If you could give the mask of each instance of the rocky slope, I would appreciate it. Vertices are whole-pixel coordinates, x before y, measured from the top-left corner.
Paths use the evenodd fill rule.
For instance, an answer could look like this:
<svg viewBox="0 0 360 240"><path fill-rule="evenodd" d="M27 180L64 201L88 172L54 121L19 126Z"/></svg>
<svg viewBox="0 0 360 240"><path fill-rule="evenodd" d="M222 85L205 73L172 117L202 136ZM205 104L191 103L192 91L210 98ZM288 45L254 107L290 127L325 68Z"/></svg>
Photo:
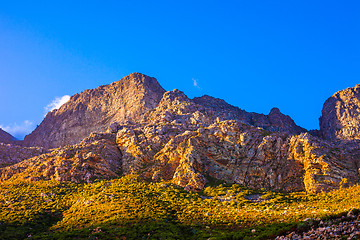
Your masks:
<svg viewBox="0 0 360 240"><path fill-rule="evenodd" d="M242 117L250 114L231 106L220 100L208 97L192 100L179 90L165 92L156 107L146 112L138 122L112 123L104 133L92 134L76 145L55 149L50 153L37 156L0 170L1 180L16 179L55 179L61 181L89 182L97 178L114 177L126 174L139 174L148 181L168 180L188 190L198 190L203 188L208 181L214 178L254 188L264 188L282 191L291 191L306 190L310 192L317 192L354 184L358 181L358 161L355 155L359 152L357 143L331 143L308 134L292 135L287 132L272 132L263 128L250 125ZM260 115L263 122L256 118L258 123L274 123L274 130L294 128L293 121L280 113L276 108L268 116ZM205 103L204 98L209 98L210 106ZM232 117L236 120L226 120Z"/></svg>
<svg viewBox="0 0 360 240"><path fill-rule="evenodd" d="M293 120L289 116L282 114L278 108L274 108L270 111L269 115L260 114L256 113L250 113L233 106L227 103L223 100L214 98L206 95L201 97L192 99L194 102L205 107L208 111L211 110L216 115L221 118L225 120L233 120L235 119L247 124L263 128L270 131L283 132L289 134L299 134L307 130L298 126L297 126Z"/></svg>
<svg viewBox="0 0 360 240"><path fill-rule="evenodd" d="M16 140L13 136L6 132L1 129L0 130L0 167L3 167L11 165L32 157L42 154L46 152L43 148L39 147L21 147L17 145L15 145L16 141Z"/></svg>
<svg viewBox="0 0 360 240"><path fill-rule="evenodd" d="M22 147L12 144L10 144L0 143L0 167L3 167L15 164L29 158L40 155L41 154L46 153L46 150L40 147Z"/></svg>
<svg viewBox="0 0 360 240"><path fill-rule="evenodd" d="M42 123L29 135L24 138L23 145L28 146L41 146L47 148L76 144L93 132L98 132L105 131L108 126L114 122L137 121L141 118L143 113L157 106L165 90L159 84L156 79L138 73L134 73L116 82L90 90L86 90L79 94L72 96L69 101L58 109L48 113Z"/></svg>
<svg viewBox="0 0 360 240"><path fill-rule="evenodd" d="M31 180L48 179L54 179L58 181L90 182L99 178L107 178L117 176L121 169L120 165L121 161L121 154L115 143L115 134L107 134L92 134L77 145L55 149L51 152L27 159L11 166L0 169L0 180L3 181L10 179L27 179Z"/></svg>
<svg viewBox="0 0 360 240"><path fill-rule="evenodd" d="M25 138L24 145L38 145L46 148L59 147L40 155L36 154L30 155L28 159L0 169L0 182L12 179L54 179L60 181L90 182L98 178L109 178L129 174L138 174L147 181L168 180L188 190L200 191L212 178L253 188L264 188L282 191L294 191L305 190L309 192L325 191L355 184L359 179L360 140L344 141L328 141L340 137L345 138L345 131L336 132L333 122L343 119L341 114L331 115L335 112L355 112L345 115L355 123L357 118L355 105L357 88L344 90L347 93L337 93L324 104L321 133L325 139L310 134L304 129L296 125L290 117L282 114L279 109L273 108L268 115L247 112L231 105L222 100L207 96L191 99L177 89L165 92L155 79L138 73L134 73L112 84L75 95L59 109L49 113L39 127L31 134ZM350 108L346 110L333 110Z"/></svg>
<svg viewBox="0 0 360 240"><path fill-rule="evenodd" d="M324 104L322 111L322 116L320 119L320 131L322 136L327 139L332 141L337 140L347 140L360 139L360 84L352 88L348 88L338 92L331 96Z"/></svg>
<svg viewBox="0 0 360 240"><path fill-rule="evenodd" d="M319 235L323 239L358 239L360 236L360 231L359 227L360 225L360 221L359 210L353 209L348 212L346 216L342 216L336 219L324 221L320 220L312 219L306 219L305 224L312 228L305 232L297 232L293 231L286 235L276 237L275 240L281 240L304 239L320 239Z"/></svg>
<svg viewBox="0 0 360 240"><path fill-rule="evenodd" d="M148 112L142 125L127 125L119 126L117 134L117 142L123 154L123 173L140 172L145 176L154 180L165 179L172 179L175 183L188 189L194 190L203 188L209 176L229 182L236 182L242 185L257 188L261 187L285 191L291 191L305 189L311 192L315 192L337 188L343 184L353 184L358 180L358 174L355 159L349 157L349 151L357 152L356 144L351 147L338 146L312 136L306 133L297 136L268 131L261 128L252 126L241 121L219 119L219 114L210 111L206 107L202 108L190 101L182 92L177 90L165 93L158 107Z"/></svg>
<svg viewBox="0 0 360 240"><path fill-rule="evenodd" d="M15 138L11 135L0 128L0 143L13 143L15 140Z"/></svg>
<svg viewBox="0 0 360 240"><path fill-rule="evenodd" d="M147 120L142 116L159 105L160 99L164 99L165 90L161 87L155 78L152 78L139 73L133 73L117 82L91 90L87 90L82 93L72 96L70 100L58 109L48 113L43 121L30 135L26 136L23 142L23 146L40 146L46 148L51 148L79 143L83 139L93 132L103 132L111 123L118 122L116 123L136 122L142 120ZM187 102L191 102L192 108L202 110L203 114L212 119L217 117L222 120L228 120L232 119L239 120L248 124L261 127L270 131L275 131L284 132L290 134L297 134L307 131L296 125L292 119L288 116L283 115L278 109L274 108L269 115L250 113L226 103L225 101L208 96L205 96L191 100L184 96Z"/></svg>
<svg viewBox="0 0 360 240"><path fill-rule="evenodd" d="M353 159L346 158L347 152L305 133L298 136L291 136L281 133L270 133L264 130L232 120L225 121L215 122L208 126L194 125L192 130L183 129L184 124L176 124L170 123L158 125L118 125L116 129L109 130L118 133L110 133L92 134L77 145L56 149L49 153L37 156L8 167L0 169L1 181L12 179L55 179L61 181L89 182L99 178L117 177L123 174L139 174L148 181L169 180L188 190L201 190L209 180L214 178L254 188L265 188L283 191L291 191L306 190L310 192L317 192L354 184L358 179L358 173Z"/></svg>

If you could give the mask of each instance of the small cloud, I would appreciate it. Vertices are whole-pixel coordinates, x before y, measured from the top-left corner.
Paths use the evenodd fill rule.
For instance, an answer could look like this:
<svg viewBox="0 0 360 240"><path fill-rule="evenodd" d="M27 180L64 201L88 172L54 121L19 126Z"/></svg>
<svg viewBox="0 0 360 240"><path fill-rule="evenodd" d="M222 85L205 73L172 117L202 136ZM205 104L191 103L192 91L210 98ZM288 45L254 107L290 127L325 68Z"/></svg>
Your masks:
<svg viewBox="0 0 360 240"><path fill-rule="evenodd" d="M52 102L45 107L46 114L48 112L54 111L52 110L58 109L71 98L70 97L69 95L65 95L61 97L56 97Z"/></svg>
<svg viewBox="0 0 360 240"><path fill-rule="evenodd" d="M199 89L201 89L198 84L198 80L194 78L192 78L193 84L193 86Z"/></svg>
<svg viewBox="0 0 360 240"><path fill-rule="evenodd" d="M22 138L23 140L24 136L32 132L34 129L35 128L34 123L28 120L25 120L24 122L20 124L16 123L11 124L7 126L0 125L0 128L9 133L16 138L21 140Z"/></svg>

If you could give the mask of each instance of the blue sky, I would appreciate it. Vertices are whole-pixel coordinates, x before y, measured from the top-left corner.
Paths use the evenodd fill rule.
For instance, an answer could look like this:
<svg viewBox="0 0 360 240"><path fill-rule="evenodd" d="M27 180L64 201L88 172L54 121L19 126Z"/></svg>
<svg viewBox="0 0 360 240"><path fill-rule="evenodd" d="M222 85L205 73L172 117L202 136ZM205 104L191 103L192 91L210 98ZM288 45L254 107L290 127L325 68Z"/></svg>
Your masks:
<svg viewBox="0 0 360 240"><path fill-rule="evenodd" d="M134 71L155 77L166 90L177 88L183 91L190 97L200 96L206 94L223 99L232 104L248 111L268 114L272 107L278 107L283 113L291 116L297 124L308 129L316 129L324 101L337 91L360 83L360 1L276 1L186 1L1 1L0 9L0 125L19 138L33 130L42 120L51 103L56 99L118 80Z"/></svg>

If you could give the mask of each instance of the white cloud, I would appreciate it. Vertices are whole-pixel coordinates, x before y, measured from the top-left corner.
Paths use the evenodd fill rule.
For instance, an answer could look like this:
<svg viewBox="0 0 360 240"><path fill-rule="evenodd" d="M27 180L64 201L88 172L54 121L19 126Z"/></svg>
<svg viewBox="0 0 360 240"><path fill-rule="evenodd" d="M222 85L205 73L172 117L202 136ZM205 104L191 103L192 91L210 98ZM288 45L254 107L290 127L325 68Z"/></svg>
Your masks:
<svg viewBox="0 0 360 240"><path fill-rule="evenodd" d="M193 84L193 86L199 89L201 89L198 84L198 80L194 78L192 78Z"/></svg>
<svg viewBox="0 0 360 240"><path fill-rule="evenodd" d="M0 125L0 128L9 133L13 136L18 139L23 139L25 135L26 135L32 132L34 129L35 128L34 123L28 120L25 120L24 122L20 124L16 123L11 124L6 126Z"/></svg>
<svg viewBox="0 0 360 240"><path fill-rule="evenodd" d="M20 140L24 138L24 136L32 132L35 128L36 127L34 123L28 120L26 120L20 124L16 123L17 122L5 126L0 124L0 128L9 133L16 138ZM52 111L59 108L70 99L70 95L65 95L61 97L56 97L53 101L44 108L46 112Z"/></svg>
<svg viewBox="0 0 360 240"><path fill-rule="evenodd" d="M58 109L71 98L70 97L69 95L65 95L61 97L56 97L52 102L45 107L45 109L46 113L52 111L56 109Z"/></svg>

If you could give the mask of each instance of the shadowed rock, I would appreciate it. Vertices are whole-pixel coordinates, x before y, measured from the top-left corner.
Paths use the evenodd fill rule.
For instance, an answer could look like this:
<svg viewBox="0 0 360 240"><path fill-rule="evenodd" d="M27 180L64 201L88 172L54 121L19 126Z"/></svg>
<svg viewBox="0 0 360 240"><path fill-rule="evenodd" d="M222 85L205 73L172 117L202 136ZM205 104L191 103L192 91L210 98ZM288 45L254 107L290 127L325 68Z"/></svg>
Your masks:
<svg viewBox="0 0 360 240"><path fill-rule="evenodd" d="M0 143L13 143L15 140L15 138L11 135L0 128Z"/></svg>

